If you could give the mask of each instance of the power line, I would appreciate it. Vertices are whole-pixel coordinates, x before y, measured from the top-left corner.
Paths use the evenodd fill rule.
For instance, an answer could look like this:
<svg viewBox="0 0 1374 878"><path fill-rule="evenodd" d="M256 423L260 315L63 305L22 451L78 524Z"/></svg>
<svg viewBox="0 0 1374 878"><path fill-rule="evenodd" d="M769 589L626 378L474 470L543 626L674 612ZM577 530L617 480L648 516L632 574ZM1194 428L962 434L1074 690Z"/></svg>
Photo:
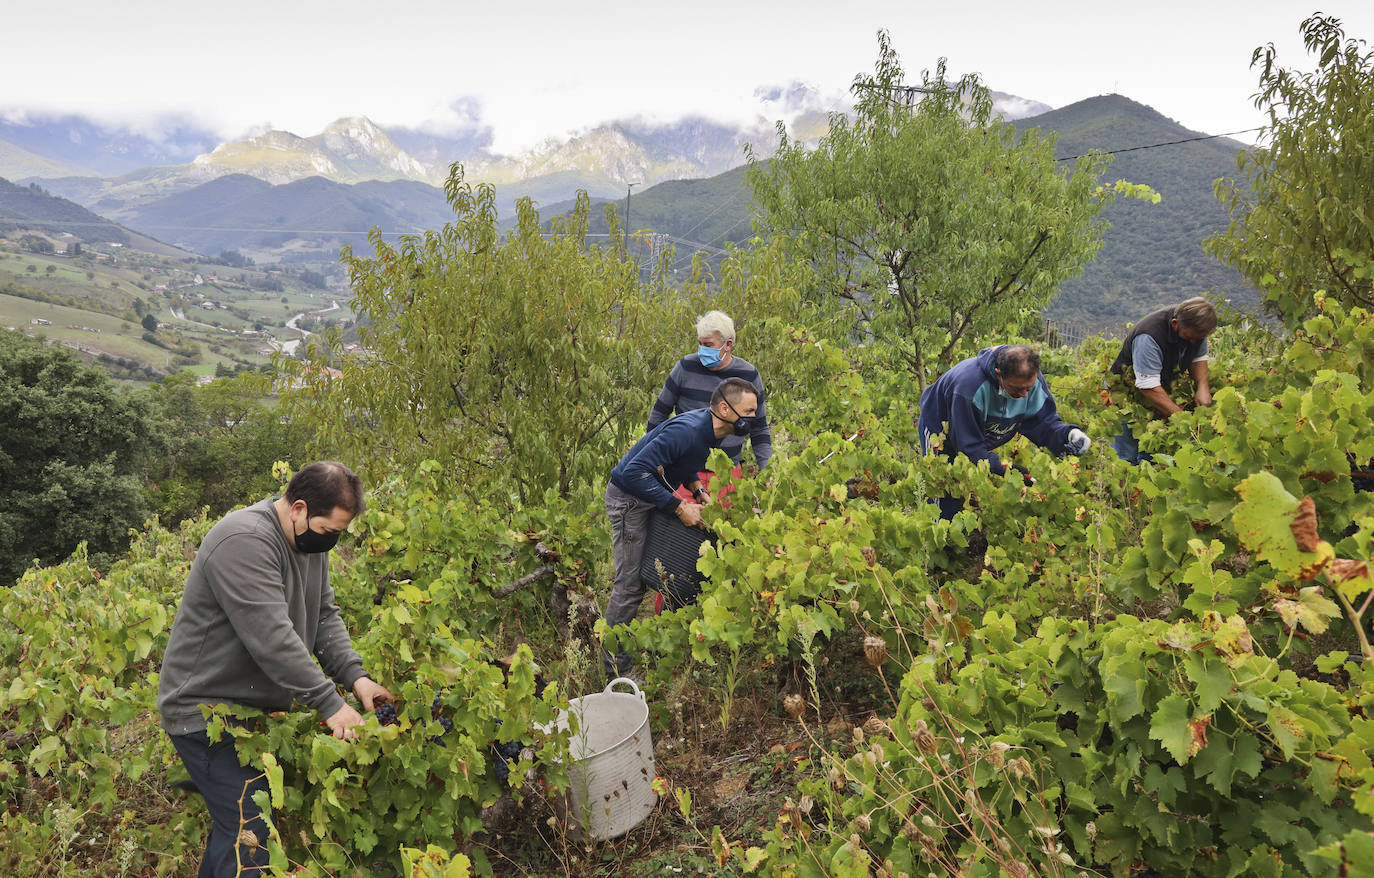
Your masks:
<svg viewBox="0 0 1374 878"><path fill-rule="evenodd" d="M365 236L372 234L370 230L362 231L319 229L294 229L259 227L247 228L191 226L177 225L142 225L137 229L122 225L113 221L101 222L69 220L50 220L20 217L0 217L4 222L29 227L47 226L113 228L123 231L139 234L141 229L168 231L201 231L247 233L256 233L260 232L325 235L342 235ZM422 234L425 230L417 228L407 232L379 232L385 237L395 237L411 234Z"/></svg>
<svg viewBox="0 0 1374 878"><path fill-rule="evenodd" d="M874 91L883 91L895 93L903 97L902 101L895 100L889 97L888 101L896 106L911 109L916 102L916 95L926 95L936 93L936 89L927 88L923 86L905 85L884 86L873 83L856 83L852 88Z"/></svg>
<svg viewBox="0 0 1374 878"><path fill-rule="evenodd" d="M324 235L346 235L365 236L370 235L371 231L332 230L328 229L291 229L258 227L252 228L214 227L183 226L150 225L141 227L150 229L180 231L207 231L245 233L254 233L261 232L303 234ZM423 233L424 229L417 229L407 232L378 232L384 236L390 237Z"/></svg>
<svg viewBox="0 0 1374 878"><path fill-rule="evenodd" d="M722 209L734 201L745 188L741 186L715 208L700 220L692 227L682 234L684 238L694 232L712 217Z"/></svg>
<svg viewBox="0 0 1374 878"><path fill-rule="evenodd" d="M1262 130L1262 126L1248 129L1219 134L1207 135L1172 141L1124 148L1113 150L1096 150L1091 152L1057 158L1056 161L1067 161L1095 154L1104 155L1111 155L1141 150L1152 149L1167 146L1202 141Z"/></svg>

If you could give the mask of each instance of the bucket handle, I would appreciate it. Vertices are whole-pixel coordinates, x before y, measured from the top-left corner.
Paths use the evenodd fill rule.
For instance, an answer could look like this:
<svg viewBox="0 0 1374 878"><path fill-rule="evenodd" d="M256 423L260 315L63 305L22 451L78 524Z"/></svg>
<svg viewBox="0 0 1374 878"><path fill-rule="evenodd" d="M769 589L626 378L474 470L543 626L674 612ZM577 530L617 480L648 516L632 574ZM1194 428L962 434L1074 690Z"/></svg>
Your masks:
<svg viewBox="0 0 1374 878"><path fill-rule="evenodd" d="M638 696L640 700L645 700L645 696L635 681L628 677L617 677L609 682L603 691L606 695L614 692L616 685L621 683L628 684L633 690L631 694Z"/></svg>

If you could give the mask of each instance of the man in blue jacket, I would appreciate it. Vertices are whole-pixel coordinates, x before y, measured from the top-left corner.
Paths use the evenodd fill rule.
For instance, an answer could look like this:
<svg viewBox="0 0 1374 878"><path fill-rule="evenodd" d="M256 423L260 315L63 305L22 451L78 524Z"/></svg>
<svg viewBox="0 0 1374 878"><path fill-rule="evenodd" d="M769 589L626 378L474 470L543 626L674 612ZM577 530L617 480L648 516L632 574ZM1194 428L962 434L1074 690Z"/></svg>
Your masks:
<svg viewBox="0 0 1374 878"><path fill-rule="evenodd" d="M611 522L615 571L613 587L605 615L607 626L625 625L636 617L645 589L638 576L646 541L649 516L653 508L675 513L685 526L701 526L701 509L711 501L699 478L711 449L720 447L727 436L749 436L758 406L758 392L750 382L736 377L721 381L712 394L709 408L691 410L664 422L643 436L612 470L605 494L606 511ZM608 674L623 676L631 671L630 655L622 651L613 658L603 650L603 658ZM697 502L682 501L672 493L685 484Z"/></svg>
<svg viewBox="0 0 1374 878"><path fill-rule="evenodd" d="M1020 434L1056 455L1086 453L1092 440L1080 429L1064 422L1058 415L1055 400L1040 370L1040 357L1031 347L1021 345L988 348L957 364L922 392L918 428L923 452L930 452L932 437L943 432L945 438L938 451L950 458L962 453L975 463L986 459L993 474L1004 474L1006 468L994 450ZM963 506L962 498L944 497L938 499L942 519L951 519Z"/></svg>

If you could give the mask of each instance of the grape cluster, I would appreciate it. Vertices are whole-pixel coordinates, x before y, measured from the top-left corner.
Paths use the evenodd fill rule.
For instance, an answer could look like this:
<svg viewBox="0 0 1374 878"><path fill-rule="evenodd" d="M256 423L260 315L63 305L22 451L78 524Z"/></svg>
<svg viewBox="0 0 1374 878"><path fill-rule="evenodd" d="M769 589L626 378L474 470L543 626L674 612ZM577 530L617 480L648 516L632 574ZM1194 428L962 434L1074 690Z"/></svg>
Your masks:
<svg viewBox="0 0 1374 878"><path fill-rule="evenodd" d="M500 742L495 741L490 744L491 761L494 775L504 784L509 781L509 761L518 761L523 745L517 741ZM502 720L498 718L495 723L501 724Z"/></svg>
<svg viewBox="0 0 1374 878"><path fill-rule="evenodd" d="M398 720L396 706L390 702L383 702L375 706L375 714L380 725L387 726L396 724Z"/></svg>
<svg viewBox="0 0 1374 878"><path fill-rule="evenodd" d="M495 775L503 784L509 782L509 761L518 761L522 747L521 743L517 741L509 742L493 742L491 746L493 769Z"/></svg>
<svg viewBox="0 0 1374 878"><path fill-rule="evenodd" d="M443 692L441 689L434 697L431 707L431 717L442 727L443 731L440 735L431 737L430 741L437 744L442 743L443 738L443 734L446 734L453 729L453 721L448 717L441 714Z"/></svg>

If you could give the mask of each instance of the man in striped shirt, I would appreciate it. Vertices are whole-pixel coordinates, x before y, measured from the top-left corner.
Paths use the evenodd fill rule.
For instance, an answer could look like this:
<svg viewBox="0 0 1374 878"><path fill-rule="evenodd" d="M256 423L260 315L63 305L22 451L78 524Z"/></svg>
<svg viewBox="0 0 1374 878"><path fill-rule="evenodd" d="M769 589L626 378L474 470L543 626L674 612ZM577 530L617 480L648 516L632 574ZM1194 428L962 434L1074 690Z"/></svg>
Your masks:
<svg viewBox="0 0 1374 878"><path fill-rule="evenodd" d="M683 357L673 368L649 416L646 432L650 431L674 415L709 406L713 392L726 378L737 377L749 382L758 391L757 410L749 437L758 467L762 470L771 456L771 436L766 416L763 383L757 369L745 360L734 355L735 329L733 320L721 311L713 310L699 317L695 329L699 346L698 351ZM731 435L726 437L721 446L735 463L740 463L745 437Z"/></svg>

